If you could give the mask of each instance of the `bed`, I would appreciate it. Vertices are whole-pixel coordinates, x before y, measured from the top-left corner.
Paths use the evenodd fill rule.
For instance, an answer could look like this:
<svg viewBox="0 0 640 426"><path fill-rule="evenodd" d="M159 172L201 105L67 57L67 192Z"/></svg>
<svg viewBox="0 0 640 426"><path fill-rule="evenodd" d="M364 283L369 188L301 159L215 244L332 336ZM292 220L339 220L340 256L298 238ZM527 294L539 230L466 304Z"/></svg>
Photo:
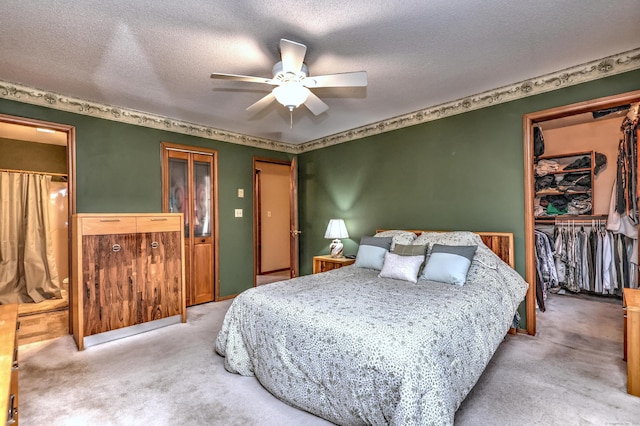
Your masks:
<svg viewBox="0 0 640 426"><path fill-rule="evenodd" d="M325 272L249 289L235 298L226 315L215 343L216 352L225 357L225 367L229 372L255 377L273 395L291 405L340 425L381 424L406 425L453 424L455 412L477 381L497 348L512 325L514 316L526 293L527 284L513 268L513 235L463 232L431 232L411 231L417 238L402 239L403 231L385 231L376 233L377 238L392 240L381 269L362 267L368 246L363 237L355 264ZM449 260L436 263L437 249L476 246L462 284L432 281L432 275L413 281L388 277L390 273L383 273L394 252L413 251L424 244L426 257L417 275L422 278L430 264L438 269Z"/></svg>

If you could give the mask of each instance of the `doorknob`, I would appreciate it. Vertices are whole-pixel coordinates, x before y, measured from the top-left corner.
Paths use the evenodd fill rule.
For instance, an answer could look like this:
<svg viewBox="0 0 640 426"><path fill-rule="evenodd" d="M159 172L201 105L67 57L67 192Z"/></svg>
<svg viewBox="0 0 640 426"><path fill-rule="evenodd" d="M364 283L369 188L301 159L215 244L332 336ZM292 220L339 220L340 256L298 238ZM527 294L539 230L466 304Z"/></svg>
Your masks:
<svg viewBox="0 0 640 426"><path fill-rule="evenodd" d="M289 232L293 235L291 236L295 236L302 233L300 232L302 231L297 230L292 230Z"/></svg>

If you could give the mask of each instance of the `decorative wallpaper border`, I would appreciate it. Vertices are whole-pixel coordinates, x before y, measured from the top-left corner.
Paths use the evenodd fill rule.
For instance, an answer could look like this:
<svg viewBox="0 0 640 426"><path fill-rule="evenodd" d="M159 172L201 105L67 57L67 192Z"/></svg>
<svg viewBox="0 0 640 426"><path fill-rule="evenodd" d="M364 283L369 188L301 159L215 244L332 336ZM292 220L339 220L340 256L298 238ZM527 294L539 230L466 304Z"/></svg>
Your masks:
<svg viewBox="0 0 640 426"><path fill-rule="evenodd" d="M0 81L0 98L12 100L79 114L130 124L195 136L247 146L291 153L300 153L300 148L295 145L233 132L153 114L124 108L120 108L45 91L18 84Z"/></svg>
<svg viewBox="0 0 640 426"><path fill-rule="evenodd" d="M357 128L305 143L301 147L302 152L309 151L406 127L511 101L606 77L640 68L640 48L552 73L539 77L446 103L438 105Z"/></svg>
<svg viewBox="0 0 640 426"><path fill-rule="evenodd" d="M116 107L66 96L17 84L0 81L0 98L12 100L115 121L253 147L297 154L399 129L498 104L559 89L640 68L640 48L552 73L457 100L430 107L297 145L251 136L134 110Z"/></svg>

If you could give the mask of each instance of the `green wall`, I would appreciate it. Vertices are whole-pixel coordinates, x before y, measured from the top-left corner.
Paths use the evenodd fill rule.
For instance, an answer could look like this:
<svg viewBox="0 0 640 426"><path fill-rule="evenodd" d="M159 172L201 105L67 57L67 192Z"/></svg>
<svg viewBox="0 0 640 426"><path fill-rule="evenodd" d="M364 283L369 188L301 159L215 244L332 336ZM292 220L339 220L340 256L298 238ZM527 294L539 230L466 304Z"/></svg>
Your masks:
<svg viewBox="0 0 640 426"><path fill-rule="evenodd" d="M220 267L220 296L232 295L253 286L253 258L252 205L252 158L256 156L285 160L293 157L288 154L222 142L160 130L120 123L8 100L0 99L0 113L71 125L76 127L76 198L78 213L97 212L161 212L161 156L160 145L161 141L218 149ZM234 218L235 208L243 208L244 218ZM237 188L245 188L245 198L237 198Z"/></svg>
<svg viewBox="0 0 640 426"><path fill-rule="evenodd" d="M338 217L345 219L351 238L345 241L345 253L355 253L360 236L372 234L376 228L425 228L446 230L463 229L478 231L510 231L516 235L516 269L524 275L524 220L522 114L640 89L640 70L638 70L510 102L302 154L299 159L300 254L301 274L309 274L312 268L311 256L327 253L330 241L323 238L328 219ZM251 286L253 281L252 201L250 196L240 199L236 195L237 188L244 188L249 195L252 187L252 157L257 156L279 159L291 159L291 155L95 118L8 100L0 99L0 113L72 125L76 127L77 191L77 212L159 212L161 208L160 142L164 141L218 149L220 236L220 296L235 294ZM234 208L244 208L244 218L234 218Z"/></svg>
<svg viewBox="0 0 640 426"><path fill-rule="evenodd" d="M311 273L313 255L328 253L330 241L322 238L330 218L344 218L351 238L343 241L346 253L356 253L360 236L373 234L377 228L491 231L513 232L515 236L516 269L523 275L525 270L524 249L524 188L522 115L529 113L583 101L640 89L640 71L634 71L534 96L306 153L299 155L300 222L303 235L300 248L301 274Z"/></svg>

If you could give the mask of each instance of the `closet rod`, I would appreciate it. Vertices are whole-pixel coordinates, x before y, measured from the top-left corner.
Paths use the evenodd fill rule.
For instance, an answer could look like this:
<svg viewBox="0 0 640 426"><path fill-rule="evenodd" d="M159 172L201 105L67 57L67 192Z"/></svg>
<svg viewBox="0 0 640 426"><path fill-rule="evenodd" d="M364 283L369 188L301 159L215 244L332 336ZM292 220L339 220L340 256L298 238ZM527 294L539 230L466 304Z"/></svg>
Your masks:
<svg viewBox="0 0 640 426"><path fill-rule="evenodd" d="M579 224L589 224L601 222L602 223L607 221L600 219L594 219L592 220L569 220L557 221L554 223L560 225Z"/></svg>
<svg viewBox="0 0 640 426"><path fill-rule="evenodd" d="M553 224L560 225L582 224L589 224L600 223L598 224L606 223L606 219L582 219L576 220L568 219L570 220L564 219L560 220L556 220Z"/></svg>
<svg viewBox="0 0 640 426"><path fill-rule="evenodd" d="M67 177L69 176L65 173L61 173L43 172L24 170L10 169L0 169L0 172L22 173L27 174L34 174L47 175L61 177Z"/></svg>
<svg viewBox="0 0 640 426"><path fill-rule="evenodd" d="M580 221L591 221L596 220L607 221L609 215L606 214L602 215L589 215L578 217L577 216L571 217L537 217L534 219L535 223L540 224L552 224L557 222Z"/></svg>

